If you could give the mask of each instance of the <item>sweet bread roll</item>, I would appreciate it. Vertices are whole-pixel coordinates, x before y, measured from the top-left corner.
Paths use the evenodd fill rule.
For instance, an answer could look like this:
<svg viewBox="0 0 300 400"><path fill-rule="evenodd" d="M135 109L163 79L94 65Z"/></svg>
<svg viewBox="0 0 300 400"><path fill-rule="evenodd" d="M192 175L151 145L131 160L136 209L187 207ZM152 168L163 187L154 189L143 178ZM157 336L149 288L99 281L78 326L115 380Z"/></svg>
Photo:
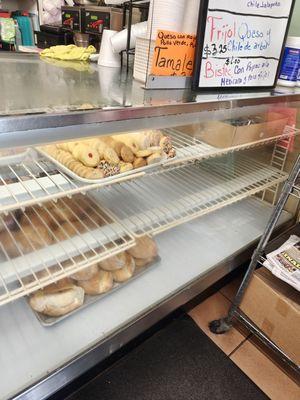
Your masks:
<svg viewBox="0 0 300 400"><path fill-rule="evenodd" d="M98 270L96 274L90 279L88 280L78 281L78 285L82 288L83 288L84 292L89 295L96 295L100 294L105 293L112 289L113 285L113 280L112 273L107 271L102 270Z"/></svg>
<svg viewBox="0 0 300 400"><path fill-rule="evenodd" d="M106 271L115 271L115 270L123 268L126 264L126 253L124 252L122 252L105 260L100 262L99 265L100 268Z"/></svg>
<svg viewBox="0 0 300 400"><path fill-rule="evenodd" d="M158 152L151 155L152 156L147 157L147 163L148 165L152 165L160 162L164 159L163 158L160 152Z"/></svg>
<svg viewBox="0 0 300 400"><path fill-rule="evenodd" d="M133 164L131 163L120 162L119 167L120 165L120 173L127 172L133 169Z"/></svg>
<svg viewBox="0 0 300 400"><path fill-rule="evenodd" d="M123 161L127 163L132 163L134 160L134 154L130 147L126 146L128 145L123 145L123 147L121 147L121 150L120 155Z"/></svg>
<svg viewBox="0 0 300 400"><path fill-rule="evenodd" d="M75 285L71 283L67 280L62 282L55 284L50 285L44 289L36 292L31 296L29 302L30 306L37 312L41 313L45 315L56 317L64 315L78 308L83 304L84 300L84 291L82 288Z"/></svg>
<svg viewBox="0 0 300 400"><path fill-rule="evenodd" d="M143 267L149 264L153 261L153 258L134 258L136 267Z"/></svg>
<svg viewBox="0 0 300 400"><path fill-rule="evenodd" d="M133 247L127 250L128 253L135 258L140 259L147 259L156 257L158 254L158 250L155 241L148 236L144 236L136 239L136 245Z"/></svg>
<svg viewBox="0 0 300 400"><path fill-rule="evenodd" d="M81 162L84 166L91 167L95 167L99 164L100 160L100 158L97 150L87 144L79 143L81 144L76 145L73 150L72 153L73 156L76 160Z"/></svg>
<svg viewBox="0 0 300 400"><path fill-rule="evenodd" d="M133 167L134 169L143 167L147 165L147 163L146 159L142 158L143 157L139 157L135 158L135 159L133 163Z"/></svg>
<svg viewBox="0 0 300 400"><path fill-rule="evenodd" d="M97 264L95 264L91 266L77 272L71 275L71 277L72 279L80 281L89 280L94 276L96 275L98 271L98 267Z"/></svg>
<svg viewBox="0 0 300 400"><path fill-rule="evenodd" d="M135 262L133 258L127 252L126 257L126 263L124 267L115 271L112 272L113 279L114 281L119 283L124 282L131 278L134 272L135 268Z"/></svg>

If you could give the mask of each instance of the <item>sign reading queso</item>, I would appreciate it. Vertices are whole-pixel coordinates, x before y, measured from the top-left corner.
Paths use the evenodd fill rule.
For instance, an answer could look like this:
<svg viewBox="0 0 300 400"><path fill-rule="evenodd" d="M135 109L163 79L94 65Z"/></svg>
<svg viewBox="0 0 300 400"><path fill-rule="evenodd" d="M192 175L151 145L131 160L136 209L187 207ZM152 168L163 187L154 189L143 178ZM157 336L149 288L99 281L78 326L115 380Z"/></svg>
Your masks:
<svg viewBox="0 0 300 400"><path fill-rule="evenodd" d="M183 33L162 30L157 32L157 37L154 50L154 54L152 64L151 74L158 76L192 76L194 65L194 59L196 43L196 36Z"/></svg>

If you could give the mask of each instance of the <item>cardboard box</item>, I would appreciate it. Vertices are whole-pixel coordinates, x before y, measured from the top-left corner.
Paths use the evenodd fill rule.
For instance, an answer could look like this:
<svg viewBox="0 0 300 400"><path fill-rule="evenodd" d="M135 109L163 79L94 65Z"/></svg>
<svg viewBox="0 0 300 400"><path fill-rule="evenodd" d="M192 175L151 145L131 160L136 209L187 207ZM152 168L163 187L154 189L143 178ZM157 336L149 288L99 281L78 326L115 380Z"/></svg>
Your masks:
<svg viewBox="0 0 300 400"><path fill-rule="evenodd" d="M288 121L287 117L279 113L272 112L255 117L260 117L262 121L261 123L254 123L247 125L239 126L231 125L229 121L209 121L205 122L201 125L194 125L192 129L194 136L215 147L220 148L226 148L256 142L260 140L276 137L282 135L284 129Z"/></svg>
<svg viewBox="0 0 300 400"><path fill-rule="evenodd" d="M261 268L256 271L243 300L240 308L271 340L275 343L298 365L300 364L300 295L298 291L276 277L269 271L265 268Z"/></svg>

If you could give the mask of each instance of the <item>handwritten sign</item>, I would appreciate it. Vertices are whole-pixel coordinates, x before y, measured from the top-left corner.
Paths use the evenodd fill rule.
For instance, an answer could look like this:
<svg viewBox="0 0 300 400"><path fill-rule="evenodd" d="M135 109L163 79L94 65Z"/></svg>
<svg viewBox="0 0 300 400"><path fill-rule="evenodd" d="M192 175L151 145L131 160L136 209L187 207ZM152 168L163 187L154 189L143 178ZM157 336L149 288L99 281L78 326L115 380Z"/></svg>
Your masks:
<svg viewBox="0 0 300 400"><path fill-rule="evenodd" d="M151 74L158 76L192 76L193 72L196 41L196 36L183 33L162 30L158 32L154 50L154 54L152 64Z"/></svg>
<svg viewBox="0 0 300 400"><path fill-rule="evenodd" d="M196 71L194 81L194 88L258 87L262 88L274 86L276 80L283 47L289 23L291 12L293 8L294 0L275 1L257 0L225 0L221 2L217 0L204 0L203 9L200 13L206 17L200 23L203 27L202 33L198 38L198 51L196 57Z"/></svg>

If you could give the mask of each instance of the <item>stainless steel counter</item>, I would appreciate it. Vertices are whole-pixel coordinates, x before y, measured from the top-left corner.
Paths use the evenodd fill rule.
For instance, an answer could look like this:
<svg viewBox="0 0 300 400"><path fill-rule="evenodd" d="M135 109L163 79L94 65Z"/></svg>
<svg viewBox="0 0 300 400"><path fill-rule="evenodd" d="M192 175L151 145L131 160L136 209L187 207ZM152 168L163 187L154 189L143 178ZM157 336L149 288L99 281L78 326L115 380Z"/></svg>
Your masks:
<svg viewBox="0 0 300 400"><path fill-rule="evenodd" d="M227 94L222 93L212 94L201 94L187 90L145 90L139 82L132 80L132 74L120 73L119 69L100 67L96 65L78 62L68 62L40 59L38 55L11 53L0 53L0 134L33 130L57 128L91 124L114 123L114 131L120 130L124 125L118 125L118 121L142 119L151 117L172 116L214 110L227 110L236 107L241 107L264 104L282 103L300 100L300 89L289 89L282 87L270 91Z"/></svg>

